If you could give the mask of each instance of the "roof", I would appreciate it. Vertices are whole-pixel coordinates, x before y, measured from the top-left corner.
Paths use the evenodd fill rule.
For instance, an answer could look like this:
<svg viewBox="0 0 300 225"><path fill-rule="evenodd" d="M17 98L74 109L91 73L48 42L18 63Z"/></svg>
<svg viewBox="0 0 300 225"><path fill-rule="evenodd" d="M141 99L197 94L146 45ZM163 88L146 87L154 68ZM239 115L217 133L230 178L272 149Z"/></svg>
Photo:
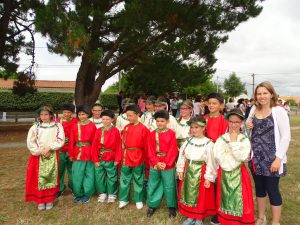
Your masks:
<svg viewBox="0 0 300 225"><path fill-rule="evenodd" d="M296 96L281 96L278 98L285 100L285 101L290 100L295 100L296 102L300 102L300 97Z"/></svg>
<svg viewBox="0 0 300 225"><path fill-rule="evenodd" d="M42 80L36 80L35 83L35 87L40 88L75 88L75 81L60 81ZM16 79L11 79L3 80L5 79L0 79L0 89L11 89L13 88L13 84L15 80Z"/></svg>

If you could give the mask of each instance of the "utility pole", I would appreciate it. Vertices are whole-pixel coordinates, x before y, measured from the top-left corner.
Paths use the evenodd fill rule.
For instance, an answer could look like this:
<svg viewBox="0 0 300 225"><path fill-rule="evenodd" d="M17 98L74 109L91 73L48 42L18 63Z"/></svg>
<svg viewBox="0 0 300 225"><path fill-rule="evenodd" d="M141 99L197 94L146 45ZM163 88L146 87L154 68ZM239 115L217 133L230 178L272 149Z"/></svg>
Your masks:
<svg viewBox="0 0 300 225"><path fill-rule="evenodd" d="M250 76L252 76L252 83L253 89L252 87L253 90L252 94L252 98L254 98L255 86L255 74L254 73Z"/></svg>
<svg viewBox="0 0 300 225"><path fill-rule="evenodd" d="M217 93L219 93L219 84L218 80L219 76L217 76L217 83L216 81L217 85Z"/></svg>
<svg viewBox="0 0 300 225"><path fill-rule="evenodd" d="M121 89L121 71L119 71L118 76L118 90L120 93Z"/></svg>

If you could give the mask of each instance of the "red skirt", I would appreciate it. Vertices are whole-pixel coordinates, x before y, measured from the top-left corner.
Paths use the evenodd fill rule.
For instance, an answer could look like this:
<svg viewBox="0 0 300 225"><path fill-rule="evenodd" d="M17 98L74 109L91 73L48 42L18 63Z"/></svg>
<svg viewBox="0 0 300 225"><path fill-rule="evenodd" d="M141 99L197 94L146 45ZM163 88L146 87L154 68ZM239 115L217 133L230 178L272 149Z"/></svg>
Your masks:
<svg viewBox="0 0 300 225"><path fill-rule="evenodd" d="M53 188L42 190L38 190L38 182L39 164L39 160L40 156L36 156L30 155L28 162L26 180L25 201L30 202L30 201L35 202L38 204L52 202L56 199L56 194L58 193L59 189L59 175L56 177L58 178L57 182L57 186ZM59 153L60 152L56 151L56 157L58 164L59 162Z"/></svg>
<svg viewBox="0 0 300 225"><path fill-rule="evenodd" d="M220 212L221 196L221 182L222 170L223 169L219 168L218 173L217 196L217 209L218 209L217 213L219 222L223 225L255 225L254 212L254 205L253 200L252 189L251 180L248 172L246 166L242 165L244 166L241 166L241 173L242 191L243 209L243 213L242 217L234 216L226 214L222 212Z"/></svg>
<svg viewBox="0 0 300 225"><path fill-rule="evenodd" d="M178 204L179 212L183 215L189 218L200 220L203 220L205 217L210 216L216 215L215 204L215 202L214 183L211 183L210 188L205 188L204 185L204 180L205 182L204 176L206 169L206 164L204 164L202 168L201 181L200 180L199 190L199 194L197 203L195 207L193 207L187 206L180 202L180 198L182 185L182 181L179 182L179 186L178 191L179 189L178 198Z"/></svg>

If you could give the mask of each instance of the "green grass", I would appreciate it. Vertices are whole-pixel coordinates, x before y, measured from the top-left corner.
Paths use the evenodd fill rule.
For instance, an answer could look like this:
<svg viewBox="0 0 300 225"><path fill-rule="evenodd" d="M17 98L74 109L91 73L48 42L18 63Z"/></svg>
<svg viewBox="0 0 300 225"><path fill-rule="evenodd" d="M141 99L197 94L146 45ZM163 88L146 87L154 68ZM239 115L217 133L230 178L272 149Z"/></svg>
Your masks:
<svg viewBox="0 0 300 225"><path fill-rule="evenodd" d="M146 207L141 210L136 210L135 206L132 202L126 209L119 210L117 202L113 204L97 203L94 196L90 203L86 205L72 203L72 196L69 192L59 200L55 202L55 206L52 210L39 212L34 203L24 202L25 181L25 177L29 153L27 149L20 148L2 149L0 144L0 163L1 167L0 172L0 191L1 195L0 208L0 224L15 224L30 225L39 224L52 225L57 224L61 225L112 224L139 225L137 224L162 225L180 224L185 219L180 215L171 221L168 217L168 211L165 205L158 209L153 218L149 219L146 216ZM281 179L281 189L283 197L283 209L281 225L285 225L300 224L299 208L300 204L300 143L299 139L300 135L300 116L292 116L292 139L288 153L287 176ZM26 130L21 130L19 135L26 137ZM270 222L270 210L268 208L267 215ZM207 218L205 224L209 224ZM5 141L0 139L1 143Z"/></svg>

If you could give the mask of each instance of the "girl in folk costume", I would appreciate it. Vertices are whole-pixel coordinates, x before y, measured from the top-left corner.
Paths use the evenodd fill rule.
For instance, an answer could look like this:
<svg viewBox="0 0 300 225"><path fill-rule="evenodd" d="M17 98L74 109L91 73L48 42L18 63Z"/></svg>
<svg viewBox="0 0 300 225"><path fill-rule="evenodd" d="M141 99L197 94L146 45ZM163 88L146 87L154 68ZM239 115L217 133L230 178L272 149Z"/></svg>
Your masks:
<svg viewBox="0 0 300 225"><path fill-rule="evenodd" d="M196 224L197 225L203 225L202 220L207 216L216 214L215 209L215 204L214 185L210 185L210 182L214 182L214 176L212 175L206 174L207 164L211 164L213 157L212 152L214 143L204 135L205 129L205 119L200 117L196 117L191 120L191 126L190 128L192 136L185 141L181 147L177 164L177 170L180 182L179 183L179 195L178 200L179 212L188 218L181 224L186 225Z"/></svg>
<svg viewBox="0 0 300 225"><path fill-rule="evenodd" d="M115 115L111 110L106 110L101 113L101 115L103 126L96 131L92 147L92 160L95 165L95 181L96 191L99 193L98 202L105 202L108 196L107 202L115 202L117 195L117 166L121 160L121 142L120 133L118 129L112 125Z"/></svg>
<svg viewBox="0 0 300 225"><path fill-rule="evenodd" d="M72 171L72 163L69 158L68 155L69 147L68 142L69 144L69 139L72 126L78 121L77 118L73 118L72 116L75 111L75 107L72 103L68 103L63 105L63 116L60 118L58 118L58 121L63 127L65 135L65 141L64 146L60 149L59 156L60 154L59 169L60 185L60 189L58 193L58 198L62 195L66 188L66 186L64 183L65 173L67 170L68 178L68 187L72 190L73 190Z"/></svg>
<svg viewBox="0 0 300 225"><path fill-rule="evenodd" d="M156 100L154 96L149 96L146 101L146 110L141 117L141 121L150 131L150 132L156 129L155 119L153 117L155 111L154 110L154 104Z"/></svg>
<svg viewBox="0 0 300 225"><path fill-rule="evenodd" d="M116 122L116 128L121 132L122 132L125 126L130 123L127 117L125 110L127 106L132 105L134 104L132 100L128 98L127 99L126 101L125 101L123 109L124 109L123 113L117 117ZM140 122L140 117L139 120Z"/></svg>
<svg viewBox="0 0 300 225"><path fill-rule="evenodd" d="M90 108L85 105L77 107L77 117L79 121L72 126L69 142L69 156L71 161L73 161L72 169L73 179L73 184L74 202L76 203L81 200L83 204L88 203L91 196L94 192L94 166L92 162L92 158L91 149L92 143L96 129L96 126L88 119L91 114Z"/></svg>
<svg viewBox="0 0 300 225"><path fill-rule="evenodd" d="M193 111L193 104L191 100L187 99L188 100L183 101L179 108L180 116L178 120L177 119L178 124L176 132L176 136L179 148L180 148L186 139L190 134L190 122Z"/></svg>
<svg viewBox="0 0 300 225"><path fill-rule="evenodd" d="M59 152L58 150L64 145L65 139L63 128L61 124L53 121L54 115L52 107L48 106L43 106L38 109L39 122L33 125L28 132L27 141L27 146L31 154L29 158L27 170L26 183L25 201L32 201L38 203L38 210L49 209L53 208L53 203L59 190L59 176L58 172Z"/></svg>
<svg viewBox="0 0 300 225"><path fill-rule="evenodd" d="M103 126L101 116L100 116L103 110L103 106L101 104L97 103L95 103L92 107L92 116L89 120L93 122L95 125L97 129Z"/></svg>
<svg viewBox="0 0 300 225"><path fill-rule="evenodd" d="M229 132L226 133L218 138L214 146L213 155L214 153L215 163L208 167L207 174L210 175L217 174L218 178L217 193L217 213L219 222L223 225L242 225L244 224L255 225L254 216L254 207L252 191L251 180L247 169L244 164L249 158L251 148L249 139L244 135L240 133L240 129L243 124L244 116L240 109L233 109L224 117L228 120L229 128Z"/></svg>

